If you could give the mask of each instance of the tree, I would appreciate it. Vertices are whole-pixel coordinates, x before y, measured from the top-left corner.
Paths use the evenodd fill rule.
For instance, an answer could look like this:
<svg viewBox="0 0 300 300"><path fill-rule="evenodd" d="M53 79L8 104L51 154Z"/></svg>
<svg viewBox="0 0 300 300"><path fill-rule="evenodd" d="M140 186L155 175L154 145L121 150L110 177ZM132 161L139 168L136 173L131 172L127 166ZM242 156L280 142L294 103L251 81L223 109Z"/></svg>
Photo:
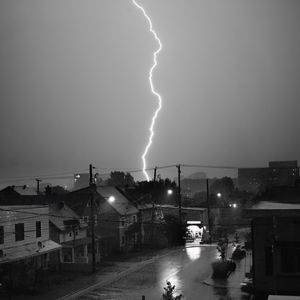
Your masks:
<svg viewBox="0 0 300 300"><path fill-rule="evenodd" d="M164 203L168 201L169 201L173 204L176 199L176 183L171 181L171 180L167 178L165 179L160 179L154 182L155 181L144 181L138 182L136 188L138 196L138 198L145 202L149 203L153 201L158 204L159 203ZM172 195L167 195L168 188L169 189L175 190L174 191Z"/></svg>
<svg viewBox="0 0 300 300"><path fill-rule="evenodd" d="M134 179L131 174L127 172L126 175L124 172L120 171L114 171L110 173L110 178L107 179L106 182L107 185L116 186L131 186L135 184Z"/></svg>
<svg viewBox="0 0 300 300"><path fill-rule="evenodd" d="M48 195L60 195L68 193L69 191L67 190L63 187L58 185L54 186L47 185L45 188L45 194Z"/></svg>

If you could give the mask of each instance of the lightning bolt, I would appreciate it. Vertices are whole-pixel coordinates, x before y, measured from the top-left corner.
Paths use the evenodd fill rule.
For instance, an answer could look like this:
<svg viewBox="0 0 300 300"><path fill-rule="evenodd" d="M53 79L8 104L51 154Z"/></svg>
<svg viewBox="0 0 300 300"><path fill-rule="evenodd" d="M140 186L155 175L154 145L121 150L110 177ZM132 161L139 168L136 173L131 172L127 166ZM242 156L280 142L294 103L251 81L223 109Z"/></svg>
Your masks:
<svg viewBox="0 0 300 300"><path fill-rule="evenodd" d="M152 79L153 73L153 71L156 67L158 63L157 62L157 57L158 53L162 50L162 44L157 34L153 28L152 22L150 18L143 7L136 2L136 0L132 0L132 2L135 6L141 10L144 16L147 20L149 24L149 29L150 31L153 35L159 46L157 50L153 53L153 64L149 72L149 81L151 89L151 92L157 97L158 101L158 106L152 118L151 124L149 130L150 134L148 140L148 142L143 153L141 157L142 158L143 166L143 172L148 182L149 180L149 176L146 170L146 157L153 140L155 122L159 112L161 110L162 106L162 99L159 93L155 90Z"/></svg>

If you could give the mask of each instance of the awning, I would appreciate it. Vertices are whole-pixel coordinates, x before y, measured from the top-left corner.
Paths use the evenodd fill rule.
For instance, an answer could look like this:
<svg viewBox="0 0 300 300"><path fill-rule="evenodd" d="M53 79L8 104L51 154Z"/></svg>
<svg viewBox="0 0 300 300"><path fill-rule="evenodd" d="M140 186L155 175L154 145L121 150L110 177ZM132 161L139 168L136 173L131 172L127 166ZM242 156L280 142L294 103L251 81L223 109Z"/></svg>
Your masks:
<svg viewBox="0 0 300 300"><path fill-rule="evenodd" d="M54 251L55 251L61 248L61 245L60 245L55 242L51 240L47 240L42 242L36 243L32 243L20 246L13 247L8 249L3 249L3 256L0 260L0 264L13 262L23 260L32 257L37 256L48 253Z"/></svg>

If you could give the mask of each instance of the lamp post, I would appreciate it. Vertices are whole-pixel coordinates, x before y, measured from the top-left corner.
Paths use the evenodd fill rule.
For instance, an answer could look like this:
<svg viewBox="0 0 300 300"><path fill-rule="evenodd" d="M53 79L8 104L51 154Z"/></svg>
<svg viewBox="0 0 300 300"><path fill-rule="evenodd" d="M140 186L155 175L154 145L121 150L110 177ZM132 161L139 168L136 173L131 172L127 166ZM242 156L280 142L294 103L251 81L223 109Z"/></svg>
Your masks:
<svg viewBox="0 0 300 300"><path fill-rule="evenodd" d="M209 236L209 243L213 242L212 241L212 225L210 211L210 205L209 188L209 179L206 179L206 184L207 200L207 206L208 220Z"/></svg>

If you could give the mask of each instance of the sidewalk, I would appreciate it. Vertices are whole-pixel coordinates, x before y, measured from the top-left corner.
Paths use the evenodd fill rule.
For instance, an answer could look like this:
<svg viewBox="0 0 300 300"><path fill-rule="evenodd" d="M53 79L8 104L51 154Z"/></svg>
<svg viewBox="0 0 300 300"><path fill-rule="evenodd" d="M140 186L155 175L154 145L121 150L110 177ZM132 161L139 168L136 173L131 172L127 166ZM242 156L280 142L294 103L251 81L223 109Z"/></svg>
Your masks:
<svg viewBox="0 0 300 300"><path fill-rule="evenodd" d="M86 274L82 273L63 273L58 276L52 275L48 277L45 283L41 285L37 293L33 295L27 294L13 295L11 299L14 300L54 300L58 299L61 300L74 299L83 293L109 284L141 268L147 264L152 262L159 258L169 254L171 252L176 251L181 247L172 248L159 250L147 250L131 253L125 255L113 257L97 266L97 270L95 274L89 273ZM9 300L8 296L1 294L0 296L1 300Z"/></svg>

